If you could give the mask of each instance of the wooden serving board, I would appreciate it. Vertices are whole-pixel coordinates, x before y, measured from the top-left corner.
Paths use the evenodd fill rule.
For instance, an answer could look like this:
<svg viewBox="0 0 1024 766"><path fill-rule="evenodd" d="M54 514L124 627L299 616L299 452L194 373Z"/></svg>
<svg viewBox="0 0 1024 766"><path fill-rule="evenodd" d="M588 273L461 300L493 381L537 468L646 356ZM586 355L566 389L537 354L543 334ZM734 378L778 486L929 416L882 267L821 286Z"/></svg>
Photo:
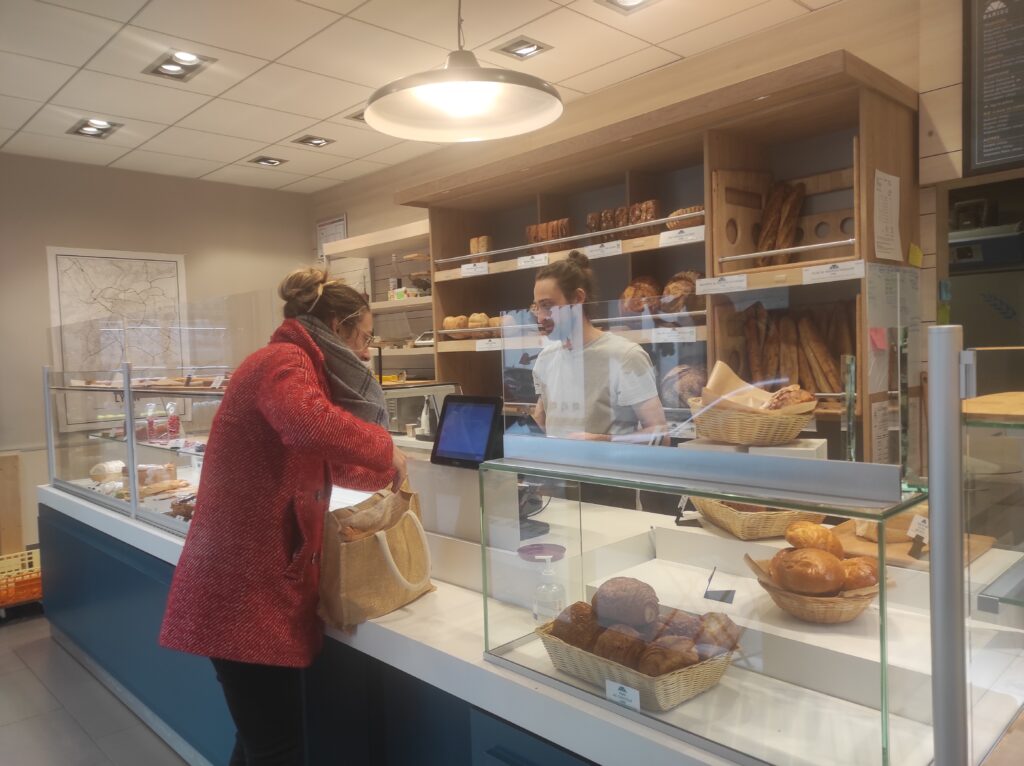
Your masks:
<svg viewBox="0 0 1024 766"><path fill-rule="evenodd" d="M855 533L855 520L849 520L833 528L833 532L838 536L848 557L855 556L865 556L876 557L878 552L877 543L858 537ZM924 553L921 559L915 559L909 555L912 542L888 542L885 547L887 563L911 569L928 570L929 566L928 553L928 545L924 549ZM994 537L979 535L965 535L965 565L974 561L991 548L995 541Z"/></svg>
<svg viewBox="0 0 1024 766"><path fill-rule="evenodd" d="M1009 422L1024 422L1024 392L1003 392L964 400L963 405L963 413L968 416L969 420L982 421Z"/></svg>

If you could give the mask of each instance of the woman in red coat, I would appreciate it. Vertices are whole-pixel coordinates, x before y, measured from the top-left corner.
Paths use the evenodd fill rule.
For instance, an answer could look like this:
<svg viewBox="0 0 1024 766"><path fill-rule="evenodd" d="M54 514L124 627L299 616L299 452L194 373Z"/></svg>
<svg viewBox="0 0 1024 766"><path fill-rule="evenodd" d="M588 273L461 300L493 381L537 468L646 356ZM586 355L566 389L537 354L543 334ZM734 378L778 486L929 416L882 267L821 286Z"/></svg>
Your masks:
<svg viewBox="0 0 1024 766"><path fill-rule="evenodd" d="M369 306L362 296L316 269L303 269L290 274L279 286L286 318L267 346L246 358L234 373L211 428L194 515L173 580L160 637L162 646L212 658L238 733L230 766L289 766L303 763L300 669L311 663L321 647L323 627L316 614L324 517L333 484L370 491L400 484L405 476L405 459L381 424L386 423L383 393L366 366L373 330Z"/></svg>

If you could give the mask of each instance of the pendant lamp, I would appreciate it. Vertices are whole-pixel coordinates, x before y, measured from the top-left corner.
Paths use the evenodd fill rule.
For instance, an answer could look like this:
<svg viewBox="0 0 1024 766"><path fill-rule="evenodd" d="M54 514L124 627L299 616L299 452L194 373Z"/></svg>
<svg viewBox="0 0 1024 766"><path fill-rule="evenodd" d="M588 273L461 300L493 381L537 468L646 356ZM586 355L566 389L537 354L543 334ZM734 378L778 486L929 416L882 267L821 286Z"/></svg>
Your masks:
<svg viewBox="0 0 1024 766"><path fill-rule="evenodd" d="M510 70L481 67L472 52L463 49L461 5L458 1L458 50L451 52L443 68L414 74L389 83L372 94L363 115L367 124L380 132L407 140L447 143L482 141L528 133L554 122L562 113L563 105L557 90L547 82L530 75Z"/></svg>

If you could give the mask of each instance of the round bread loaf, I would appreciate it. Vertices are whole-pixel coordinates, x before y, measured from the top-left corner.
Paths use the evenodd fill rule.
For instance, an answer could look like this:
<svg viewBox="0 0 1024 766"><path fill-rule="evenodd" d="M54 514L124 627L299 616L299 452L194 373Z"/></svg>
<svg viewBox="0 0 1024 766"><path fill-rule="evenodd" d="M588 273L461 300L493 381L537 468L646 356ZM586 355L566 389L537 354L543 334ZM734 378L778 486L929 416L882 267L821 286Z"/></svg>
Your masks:
<svg viewBox="0 0 1024 766"><path fill-rule="evenodd" d="M761 407L766 410L776 410L802 403L816 402L816 396L794 384L784 387L773 393L769 400Z"/></svg>
<svg viewBox="0 0 1024 766"><path fill-rule="evenodd" d="M659 610L657 594L650 585L634 578L624 577L616 577L610 579L600 586L594 595L591 602L599 622L606 626L618 623L644 628L658 618Z"/></svg>
<svg viewBox="0 0 1024 766"><path fill-rule="evenodd" d="M637 670L644 675L655 677L698 663L700 659L696 646L691 639L680 636L667 635L659 638L647 645L638 661Z"/></svg>
<svg viewBox="0 0 1024 766"><path fill-rule="evenodd" d="M661 390L663 405L672 408L686 407L688 399L699 397L707 381L707 373L706 368L700 365L693 365L681 364L670 369L663 377L661 383Z"/></svg>
<svg viewBox="0 0 1024 766"><path fill-rule="evenodd" d="M478 329L487 328L489 325L490 317L485 313L480 312L469 315L467 324L469 329Z"/></svg>
<svg viewBox="0 0 1024 766"><path fill-rule="evenodd" d="M610 626L600 634L594 644L592 652L596 655L628 667L636 669L640 656L645 651L646 644L640 633L629 625L615 624Z"/></svg>
<svg viewBox="0 0 1024 766"><path fill-rule="evenodd" d="M580 601L570 605L561 612L552 623L551 634L565 642L590 652L597 639L604 630L597 622L590 604Z"/></svg>
<svg viewBox="0 0 1024 766"><path fill-rule="evenodd" d="M442 325L442 329L446 331L455 331L468 328L468 317L465 315L460 315L456 316L446 316L443 320ZM454 339L465 338L467 334L455 332L446 332L447 338Z"/></svg>
<svg viewBox="0 0 1024 766"><path fill-rule="evenodd" d="M846 559L841 562L845 574L843 587L843 591L874 586L878 584L878 562L876 558L862 556Z"/></svg>
<svg viewBox="0 0 1024 766"><path fill-rule="evenodd" d="M661 311L665 313L673 313L685 310L694 311L703 310L705 306L704 296L697 296L696 291L696 282L703 276L697 271L684 271L676 274L666 284L662 294L661 305Z"/></svg>
<svg viewBox="0 0 1024 766"><path fill-rule="evenodd" d="M822 525L806 521L797 521L788 526L785 533L785 539L793 547L798 549L809 548L814 548L830 552L834 556L839 559L844 558L844 550L839 539L832 530Z"/></svg>
<svg viewBox="0 0 1024 766"><path fill-rule="evenodd" d="M837 594L843 589L845 580L845 571L839 559L827 551L813 548L786 549L777 553L771 562L770 572L773 579L782 589L799 594L813 596L829 596Z"/></svg>
<svg viewBox="0 0 1024 766"><path fill-rule="evenodd" d="M620 295L620 308L622 313L640 313L660 300L662 290L658 282L651 277L641 276L633 279Z"/></svg>

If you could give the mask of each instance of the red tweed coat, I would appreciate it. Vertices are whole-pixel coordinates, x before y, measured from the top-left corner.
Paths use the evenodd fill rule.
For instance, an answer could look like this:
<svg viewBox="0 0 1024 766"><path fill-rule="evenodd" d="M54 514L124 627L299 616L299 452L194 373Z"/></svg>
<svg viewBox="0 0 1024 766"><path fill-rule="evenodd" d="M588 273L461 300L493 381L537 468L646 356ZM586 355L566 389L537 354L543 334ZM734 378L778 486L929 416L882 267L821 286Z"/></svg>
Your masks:
<svg viewBox="0 0 1024 766"><path fill-rule="evenodd" d="M377 491L392 481L392 439L383 428L361 421L330 401L323 354L297 320L286 320L274 334L269 345L249 356L236 370L212 425L194 516L171 586L160 637L162 646L200 655L260 664L297 667L309 666L322 644L322 626L317 616L320 548L332 481L347 487Z"/></svg>

